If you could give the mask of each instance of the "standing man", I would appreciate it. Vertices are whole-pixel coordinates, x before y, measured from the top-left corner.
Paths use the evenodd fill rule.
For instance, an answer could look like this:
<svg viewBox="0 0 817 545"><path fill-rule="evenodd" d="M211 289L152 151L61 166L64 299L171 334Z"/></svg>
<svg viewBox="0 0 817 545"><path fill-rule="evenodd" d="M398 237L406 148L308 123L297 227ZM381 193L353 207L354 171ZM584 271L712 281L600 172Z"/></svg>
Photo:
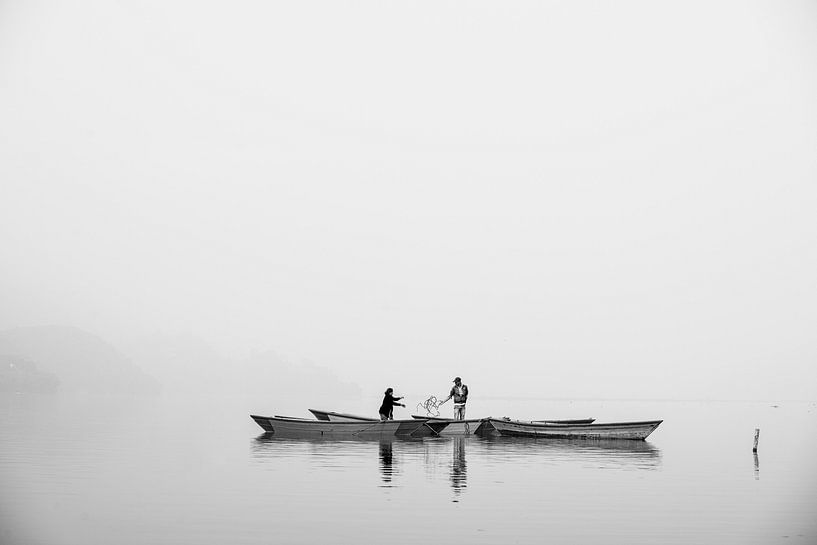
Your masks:
<svg viewBox="0 0 817 545"><path fill-rule="evenodd" d="M454 380L454 385L451 390L448 397L441 402L441 404L446 402L453 397L454 403L454 420L465 420L465 407L468 395L468 389L467 385L463 384L460 377L456 377Z"/></svg>

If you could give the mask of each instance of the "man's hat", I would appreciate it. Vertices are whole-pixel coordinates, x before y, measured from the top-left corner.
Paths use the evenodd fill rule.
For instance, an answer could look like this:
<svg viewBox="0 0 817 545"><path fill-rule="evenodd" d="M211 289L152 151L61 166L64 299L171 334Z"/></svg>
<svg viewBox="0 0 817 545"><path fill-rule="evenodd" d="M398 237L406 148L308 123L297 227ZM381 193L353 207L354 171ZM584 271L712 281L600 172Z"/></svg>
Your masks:
<svg viewBox="0 0 817 545"><path fill-rule="evenodd" d="M459 377L454 377L456 378L452 381L454 382L461 381L461 378Z"/></svg>

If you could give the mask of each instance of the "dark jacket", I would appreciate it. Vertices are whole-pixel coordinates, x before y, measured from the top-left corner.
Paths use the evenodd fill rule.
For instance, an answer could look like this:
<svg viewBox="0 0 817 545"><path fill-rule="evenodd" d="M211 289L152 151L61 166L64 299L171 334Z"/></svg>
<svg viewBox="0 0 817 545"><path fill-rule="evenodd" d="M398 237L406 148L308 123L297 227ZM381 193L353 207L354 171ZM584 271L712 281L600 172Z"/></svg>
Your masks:
<svg viewBox="0 0 817 545"><path fill-rule="evenodd" d="M384 397L383 402L379 410L379 414L387 416L391 416L393 412L393 406L399 404L396 402L403 398L401 397L395 397L391 394L386 394Z"/></svg>

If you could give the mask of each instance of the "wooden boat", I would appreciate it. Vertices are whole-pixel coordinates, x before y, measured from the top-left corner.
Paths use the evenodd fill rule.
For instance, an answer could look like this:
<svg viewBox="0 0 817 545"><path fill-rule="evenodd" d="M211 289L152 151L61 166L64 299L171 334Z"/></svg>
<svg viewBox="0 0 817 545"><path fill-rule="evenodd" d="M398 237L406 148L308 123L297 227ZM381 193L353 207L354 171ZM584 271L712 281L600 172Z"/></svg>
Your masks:
<svg viewBox="0 0 817 545"><path fill-rule="evenodd" d="M459 420L436 417L426 417L418 415L412 415L412 418L419 420L429 420L435 422L443 422L447 424L439 433L439 435L465 435L476 434L478 429L482 424L485 419L473 419Z"/></svg>
<svg viewBox="0 0 817 545"><path fill-rule="evenodd" d="M480 427L486 419L474 419L460 420L438 417L427 417L419 415L412 415L412 418L419 419L429 419L435 421L447 422L448 426L441 431L439 435L458 435L483 434L484 430L480 429ZM542 422L557 425L578 425L589 424L593 422L594 418L586 419L564 420L554 420L532 421L535 422Z"/></svg>
<svg viewBox="0 0 817 545"><path fill-rule="evenodd" d="M339 413L330 411L325 411L313 409L308 409L318 420L327 421L334 421L338 422L345 421L379 421L379 418L374 418L343 413Z"/></svg>
<svg viewBox="0 0 817 545"><path fill-rule="evenodd" d="M474 434L482 422L482 419L473 419L460 421L452 419L433 417L425 417L417 415L412 415L413 419L426 420L447 424L437 433L440 435L465 435ZM308 410L319 420L336 422L351 421L380 421L377 419L355 415L310 409Z"/></svg>
<svg viewBox="0 0 817 545"><path fill-rule="evenodd" d="M607 440L644 440L661 424L662 420L609 423L571 424L552 424L506 419L489 418L484 420L480 428L480 434L491 435L554 438L600 439Z"/></svg>
<svg viewBox="0 0 817 545"><path fill-rule="evenodd" d="M250 415L253 420L267 432L279 436L295 437L382 438L398 436L406 436L417 437L438 435L447 425L447 423L412 419L405 420L371 421L351 421L337 422L286 417Z"/></svg>

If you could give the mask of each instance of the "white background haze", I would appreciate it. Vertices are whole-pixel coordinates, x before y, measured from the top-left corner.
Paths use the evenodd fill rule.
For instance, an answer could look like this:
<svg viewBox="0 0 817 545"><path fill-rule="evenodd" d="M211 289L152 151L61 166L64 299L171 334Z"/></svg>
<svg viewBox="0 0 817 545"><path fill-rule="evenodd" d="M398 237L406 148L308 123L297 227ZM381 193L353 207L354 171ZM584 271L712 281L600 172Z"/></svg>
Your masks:
<svg viewBox="0 0 817 545"><path fill-rule="evenodd" d="M761 399L817 399L817 2L414 2L4 2L0 5L0 327L69 325L97 334L136 359L159 338L205 345L227 358L249 358L272 349L288 362L310 361L376 399L388 385L400 392L441 395L456 374L481 396ZM203 357L197 372L205 377L211 370Z"/></svg>

